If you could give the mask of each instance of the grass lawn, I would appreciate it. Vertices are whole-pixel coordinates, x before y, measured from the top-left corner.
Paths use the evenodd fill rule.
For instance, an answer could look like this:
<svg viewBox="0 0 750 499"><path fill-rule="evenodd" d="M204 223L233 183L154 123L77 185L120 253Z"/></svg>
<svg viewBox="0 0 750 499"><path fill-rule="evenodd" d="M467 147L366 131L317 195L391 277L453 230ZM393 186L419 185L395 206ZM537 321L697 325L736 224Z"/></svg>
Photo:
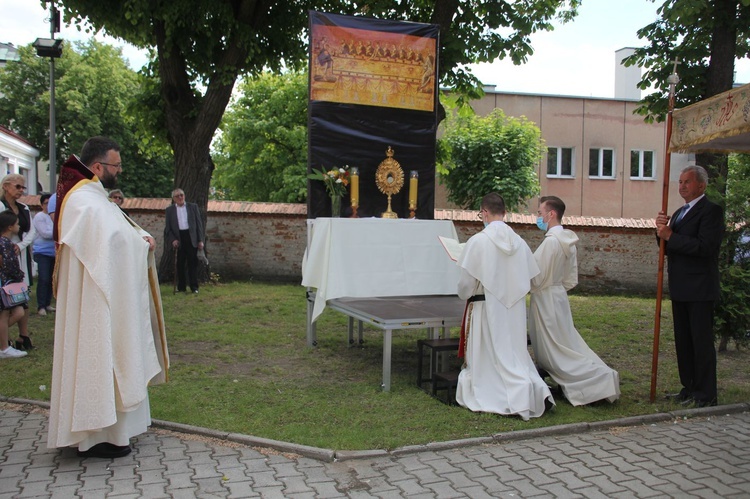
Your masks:
<svg viewBox="0 0 750 499"><path fill-rule="evenodd" d="M400 331L393 334L391 393L380 391L382 368L382 331L366 328L364 346L347 346L347 317L327 309L318 320L318 347L306 347L305 326L306 315L305 290L301 285L235 282L202 287L199 295L173 294L171 284L162 287L171 362L170 383L150 388L153 418L337 450L386 449L407 445L491 435L495 433L578 422L603 420L673 410L682 407L664 399L663 394L679 389L674 352L670 305L664 302L656 403L649 403L653 333L654 299L633 297L570 296L576 325L593 350L620 373L622 396L616 404L601 403L575 408L559 397L556 410L525 423L520 418L470 412L462 407L449 407L416 387L416 340L427 336L425 331ZM48 401L50 394L54 315L43 317L32 314L30 329L36 348L24 359L0 360L0 395ZM724 404L750 401L750 350L730 345L730 350L719 354L719 402ZM18 333L15 325L11 330L11 339Z"/></svg>

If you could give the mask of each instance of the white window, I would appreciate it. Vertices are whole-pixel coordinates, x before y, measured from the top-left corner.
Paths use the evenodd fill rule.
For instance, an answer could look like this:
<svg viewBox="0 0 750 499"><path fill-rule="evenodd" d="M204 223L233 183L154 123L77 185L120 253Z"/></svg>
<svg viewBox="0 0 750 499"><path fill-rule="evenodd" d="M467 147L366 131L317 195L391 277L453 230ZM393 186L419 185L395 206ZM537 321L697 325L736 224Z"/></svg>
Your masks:
<svg viewBox="0 0 750 499"><path fill-rule="evenodd" d="M574 148L556 147L547 147L547 177L566 177L570 178L574 177Z"/></svg>
<svg viewBox="0 0 750 499"><path fill-rule="evenodd" d="M591 148L589 152L589 177L602 178L614 178L615 174L615 170L614 149L604 148Z"/></svg>
<svg viewBox="0 0 750 499"><path fill-rule="evenodd" d="M630 179L655 180L655 151L649 150L631 150L630 157Z"/></svg>

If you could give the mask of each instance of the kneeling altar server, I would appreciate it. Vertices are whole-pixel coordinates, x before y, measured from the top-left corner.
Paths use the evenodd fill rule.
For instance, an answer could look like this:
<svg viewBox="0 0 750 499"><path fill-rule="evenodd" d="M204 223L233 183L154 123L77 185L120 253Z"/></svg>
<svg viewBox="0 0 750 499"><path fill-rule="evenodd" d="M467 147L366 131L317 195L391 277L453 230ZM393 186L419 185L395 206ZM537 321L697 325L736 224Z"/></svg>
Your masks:
<svg viewBox="0 0 750 499"><path fill-rule="evenodd" d="M482 199L480 215L485 224L485 229L468 240L458 261L460 272L458 295L467 301L459 353L464 355L465 363L459 376L456 397L459 404L473 411L490 412L505 415L517 415L525 420L541 416L547 406L552 407L554 403L550 390L539 375L528 351L527 342L525 297L530 288L530 280L540 272L527 243L504 223L505 207L504 199L498 193L490 193Z"/></svg>
<svg viewBox="0 0 750 499"><path fill-rule="evenodd" d="M537 365L548 372L551 377L560 387L566 398L574 406L583 405L602 400L613 402L620 397L619 373L607 366L588 346L574 326L567 291L578 284L577 252L576 245L579 239L573 231L564 228L561 224L566 204L559 198L550 196L541 198L537 222L539 228L546 231L545 238L533 255L541 271L532 281L529 320L529 333Z"/></svg>

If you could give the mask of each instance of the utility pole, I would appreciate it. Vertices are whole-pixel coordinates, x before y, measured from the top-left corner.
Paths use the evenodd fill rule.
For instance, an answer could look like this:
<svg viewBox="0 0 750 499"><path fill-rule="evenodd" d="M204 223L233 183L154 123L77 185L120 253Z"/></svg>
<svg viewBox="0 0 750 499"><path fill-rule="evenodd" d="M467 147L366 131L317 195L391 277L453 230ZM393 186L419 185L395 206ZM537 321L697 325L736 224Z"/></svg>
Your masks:
<svg viewBox="0 0 750 499"><path fill-rule="evenodd" d="M37 38L33 45L37 51L39 57L50 57L50 114L49 137L49 167L50 189L52 192L56 187L56 149L55 142L56 136L55 107L55 59L61 57L62 53L62 40L55 40L55 33L60 32L60 15L53 2L50 2L50 38Z"/></svg>
<svg viewBox="0 0 750 499"><path fill-rule="evenodd" d="M55 58L53 55L50 59L50 114L49 137L49 188L51 192L56 190L56 130L55 95ZM53 2L50 2L50 39L55 40L55 33L59 32L60 28L60 15Z"/></svg>

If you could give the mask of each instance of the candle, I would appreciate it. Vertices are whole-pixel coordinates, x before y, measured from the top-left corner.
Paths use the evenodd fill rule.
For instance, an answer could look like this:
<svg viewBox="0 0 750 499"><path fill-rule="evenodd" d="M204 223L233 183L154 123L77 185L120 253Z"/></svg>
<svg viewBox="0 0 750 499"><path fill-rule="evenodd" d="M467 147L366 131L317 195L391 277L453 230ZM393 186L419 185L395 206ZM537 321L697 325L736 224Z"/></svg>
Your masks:
<svg viewBox="0 0 750 499"><path fill-rule="evenodd" d="M352 208L358 207L359 203L359 173L357 167L350 168L350 181L351 185L350 190L350 198Z"/></svg>
<svg viewBox="0 0 750 499"><path fill-rule="evenodd" d="M409 194L409 210L415 210L417 206L418 177L418 172L415 170L410 171Z"/></svg>

